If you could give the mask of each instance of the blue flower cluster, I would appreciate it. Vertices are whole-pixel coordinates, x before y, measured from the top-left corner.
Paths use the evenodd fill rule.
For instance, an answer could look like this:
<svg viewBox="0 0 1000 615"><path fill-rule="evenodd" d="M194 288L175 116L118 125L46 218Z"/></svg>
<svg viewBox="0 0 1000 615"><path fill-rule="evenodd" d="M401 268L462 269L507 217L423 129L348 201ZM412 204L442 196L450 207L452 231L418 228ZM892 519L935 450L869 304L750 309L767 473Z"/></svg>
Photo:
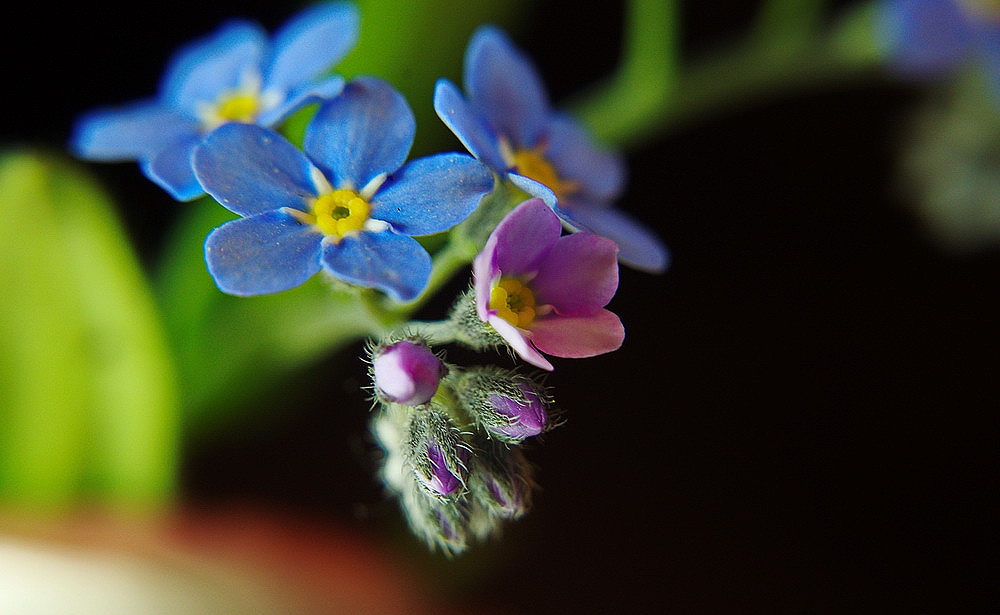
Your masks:
<svg viewBox="0 0 1000 615"><path fill-rule="evenodd" d="M77 123L71 146L80 157L98 161L137 160L143 173L179 200L190 200L207 193L240 217L211 232L204 248L208 269L222 292L243 296L276 293L299 285L321 270L352 285L377 289L398 302L413 301L424 290L432 269L431 257L414 237L444 232L463 221L500 180L545 200L571 231L585 230L611 238L619 245L621 262L655 273L667 267L667 250L653 234L611 204L622 192L625 175L622 157L596 148L580 125L551 109L540 79L533 66L498 29L486 25L473 35L465 60L466 99L445 79L438 83L434 101L437 112L472 154L444 153L406 162L415 131L414 117L405 99L387 83L369 76L349 81L327 72L351 50L357 38L360 18L350 3L320 3L295 16L269 40L260 25L244 21L227 22L215 34L182 48L167 68L158 97L85 114ZM284 119L311 102L319 106L307 128L301 150L275 130Z"/></svg>
<svg viewBox="0 0 1000 615"><path fill-rule="evenodd" d="M535 367L554 369L540 351L563 358L582 358L613 351L621 345L625 331L617 316L605 309L618 287L618 260L642 270L660 273L668 264L667 248L647 229L614 206L625 186L623 157L598 148L579 124L551 108L536 69L497 28L486 25L474 34L465 57L465 96L446 79L438 82L433 103L438 115L469 150L408 159L416 129L415 117L403 96L383 79L361 75L349 81L326 73L350 51L358 35L359 15L351 4L324 2L299 13L269 41L258 26L245 22L228 22L215 35L184 48L168 67L159 98L87 113L78 123L72 146L80 157L105 161L136 160L145 174L180 201L207 195L239 217L211 230L203 247L208 270L220 291L242 297L287 291L322 272L350 286L376 290L398 305L423 299L436 264L419 238L445 232L468 220L474 228L455 241L473 265L474 291L461 296L437 343L453 341L478 350L506 345ZM534 377L495 367L444 364L424 336L394 336L371 351L373 386L381 410L373 414L373 430L385 453L383 480L399 499L416 534L451 554L464 550L468 540L493 535L502 521L517 518L527 510L533 483L530 467L517 445L553 427L551 397ZM316 106L299 145L278 131L283 120L309 103Z"/></svg>

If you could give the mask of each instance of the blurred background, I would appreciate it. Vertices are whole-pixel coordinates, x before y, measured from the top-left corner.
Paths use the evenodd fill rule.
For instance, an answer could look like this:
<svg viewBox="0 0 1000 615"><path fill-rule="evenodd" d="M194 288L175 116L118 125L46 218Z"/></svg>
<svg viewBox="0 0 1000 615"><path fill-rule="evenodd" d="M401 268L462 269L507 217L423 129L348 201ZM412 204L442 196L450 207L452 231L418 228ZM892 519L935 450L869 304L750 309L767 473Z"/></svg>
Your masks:
<svg viewBox="0 0 1000 615"><path fill-rule="evenodd" d="M408 533L396 502L386 497L375 476L376 448L365 431L370 409L360 342L308 369L230 424L184 442L179 501L197 510L271 511L358 539L394 562L440 607L480 613L621 612L732 613L759 612L983 612L998 605L995 579L986 572L996 559L996 509L986 497L995 492L1000 243L950 241L916 205L900 152L922 138L911 121L934 89L875 71L863 78L747 102L663 132L627 150L632 181L620 205L656 230L673 251L673 265L660 277L623 269L618 295L610 306L626 325L626 344L617 353L583 361L557 360L551 384L567 422L528 450L541 486L532 514L508 526L502 538L452 560L430 553ZM147 3L102 10L79 4L39 10L3 24L5 111L0 118L2 143L62 148L79 111L151 95L175 46L210 31L230 15L252 17L272 30L294 12L293 3L197 3ZM558 105L613 71L621 42L623 4L538 0L502 16L514 39L535 59ZM151 267L179 210L185 208L140 175L133 163L85 165L110 193L145 266ZM738 37L752 21L759 2L681 2L683 53L694 58ZM451 299L446 291L423 315L441 317ZM437 42L414 40L414 50ZM417 132L444 130L420 124Z"/></svg>

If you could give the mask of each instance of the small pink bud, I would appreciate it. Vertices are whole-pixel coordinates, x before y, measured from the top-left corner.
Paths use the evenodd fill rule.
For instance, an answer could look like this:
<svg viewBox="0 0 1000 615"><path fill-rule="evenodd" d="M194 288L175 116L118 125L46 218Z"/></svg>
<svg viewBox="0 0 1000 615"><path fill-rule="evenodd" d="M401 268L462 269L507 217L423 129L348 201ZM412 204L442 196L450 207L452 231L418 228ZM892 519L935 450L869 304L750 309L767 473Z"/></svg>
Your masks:
<svg viewBox="0 0 1000 615"><path fill-rule="evenodd" d="M436 393L439 383L447 369L440 359L422 342L411 339L405 339L389 345L374 353L372 373L375 386L379 399L408 406L416 406L427 403Z"/></svg>

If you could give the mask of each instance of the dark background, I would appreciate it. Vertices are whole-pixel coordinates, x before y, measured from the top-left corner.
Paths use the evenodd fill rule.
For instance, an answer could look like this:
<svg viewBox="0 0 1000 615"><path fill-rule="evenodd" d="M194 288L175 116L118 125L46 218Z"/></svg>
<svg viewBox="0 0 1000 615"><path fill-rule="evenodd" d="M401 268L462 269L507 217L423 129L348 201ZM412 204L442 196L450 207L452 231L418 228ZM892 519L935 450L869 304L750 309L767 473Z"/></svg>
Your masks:
<svg viewBox="0 0 1000 615"><path fill-rule="evenodd" d="M428 554L406 534L399 512L373 478L373 449L364 431L368 413L361 363L334 359L321 367L329 387L302 391L262 429L245 429L188 451L183 493L194 502L237 500L289 509L348 525L410 558L447 602L516 613L571 612L980 612L997 606L995 576L986 572L996 561L996 510L985 497L996 492L997 330L1000 250L955 255L935 245L894 187L896 136L920 89L886 79L789 96L709 119L628 152L632 179L622 206L657 230L673 250L673 267L660 277L623 269L619 293L611 306L627 326L627 340L620 352L584 361L557 360L551 382L568 421L529 451L542 487L530 516L508 527L502 539L451 562ZM79 5L37 11L27 24L13 19L4 24L5 141L61 147L79 110L152 94L172 49L235 14L257 18L271 30L295 10L281 3L148 3L107 14ZM574 1L544 0L516 39L536 59L556 102L612 69L618 46L619 2L581 11ZM151 259L178 206L130 165L91 165L122 205L126 225ZM684 2L684 49L694 54L748 25L756 2Z"/></svg>

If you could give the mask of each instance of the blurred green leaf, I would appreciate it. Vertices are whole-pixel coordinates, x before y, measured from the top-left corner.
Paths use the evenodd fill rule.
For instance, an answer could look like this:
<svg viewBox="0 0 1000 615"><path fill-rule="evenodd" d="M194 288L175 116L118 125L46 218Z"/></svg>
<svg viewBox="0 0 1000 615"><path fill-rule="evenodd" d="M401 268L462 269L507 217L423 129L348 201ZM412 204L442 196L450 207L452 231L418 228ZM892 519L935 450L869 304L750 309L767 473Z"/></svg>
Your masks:
<svg viewBox="0 0 1000 615"><path fill-rule="evenodd" d="M0 291L5 295L0 305L0 497L25 504L58 505L84 496L123 505L147 506L162 503L174 493L177 470L177 402L173 370L154 303L137 260L109 202L98 186L67 160L31 151L12 151L0 156Z"/></svg>

